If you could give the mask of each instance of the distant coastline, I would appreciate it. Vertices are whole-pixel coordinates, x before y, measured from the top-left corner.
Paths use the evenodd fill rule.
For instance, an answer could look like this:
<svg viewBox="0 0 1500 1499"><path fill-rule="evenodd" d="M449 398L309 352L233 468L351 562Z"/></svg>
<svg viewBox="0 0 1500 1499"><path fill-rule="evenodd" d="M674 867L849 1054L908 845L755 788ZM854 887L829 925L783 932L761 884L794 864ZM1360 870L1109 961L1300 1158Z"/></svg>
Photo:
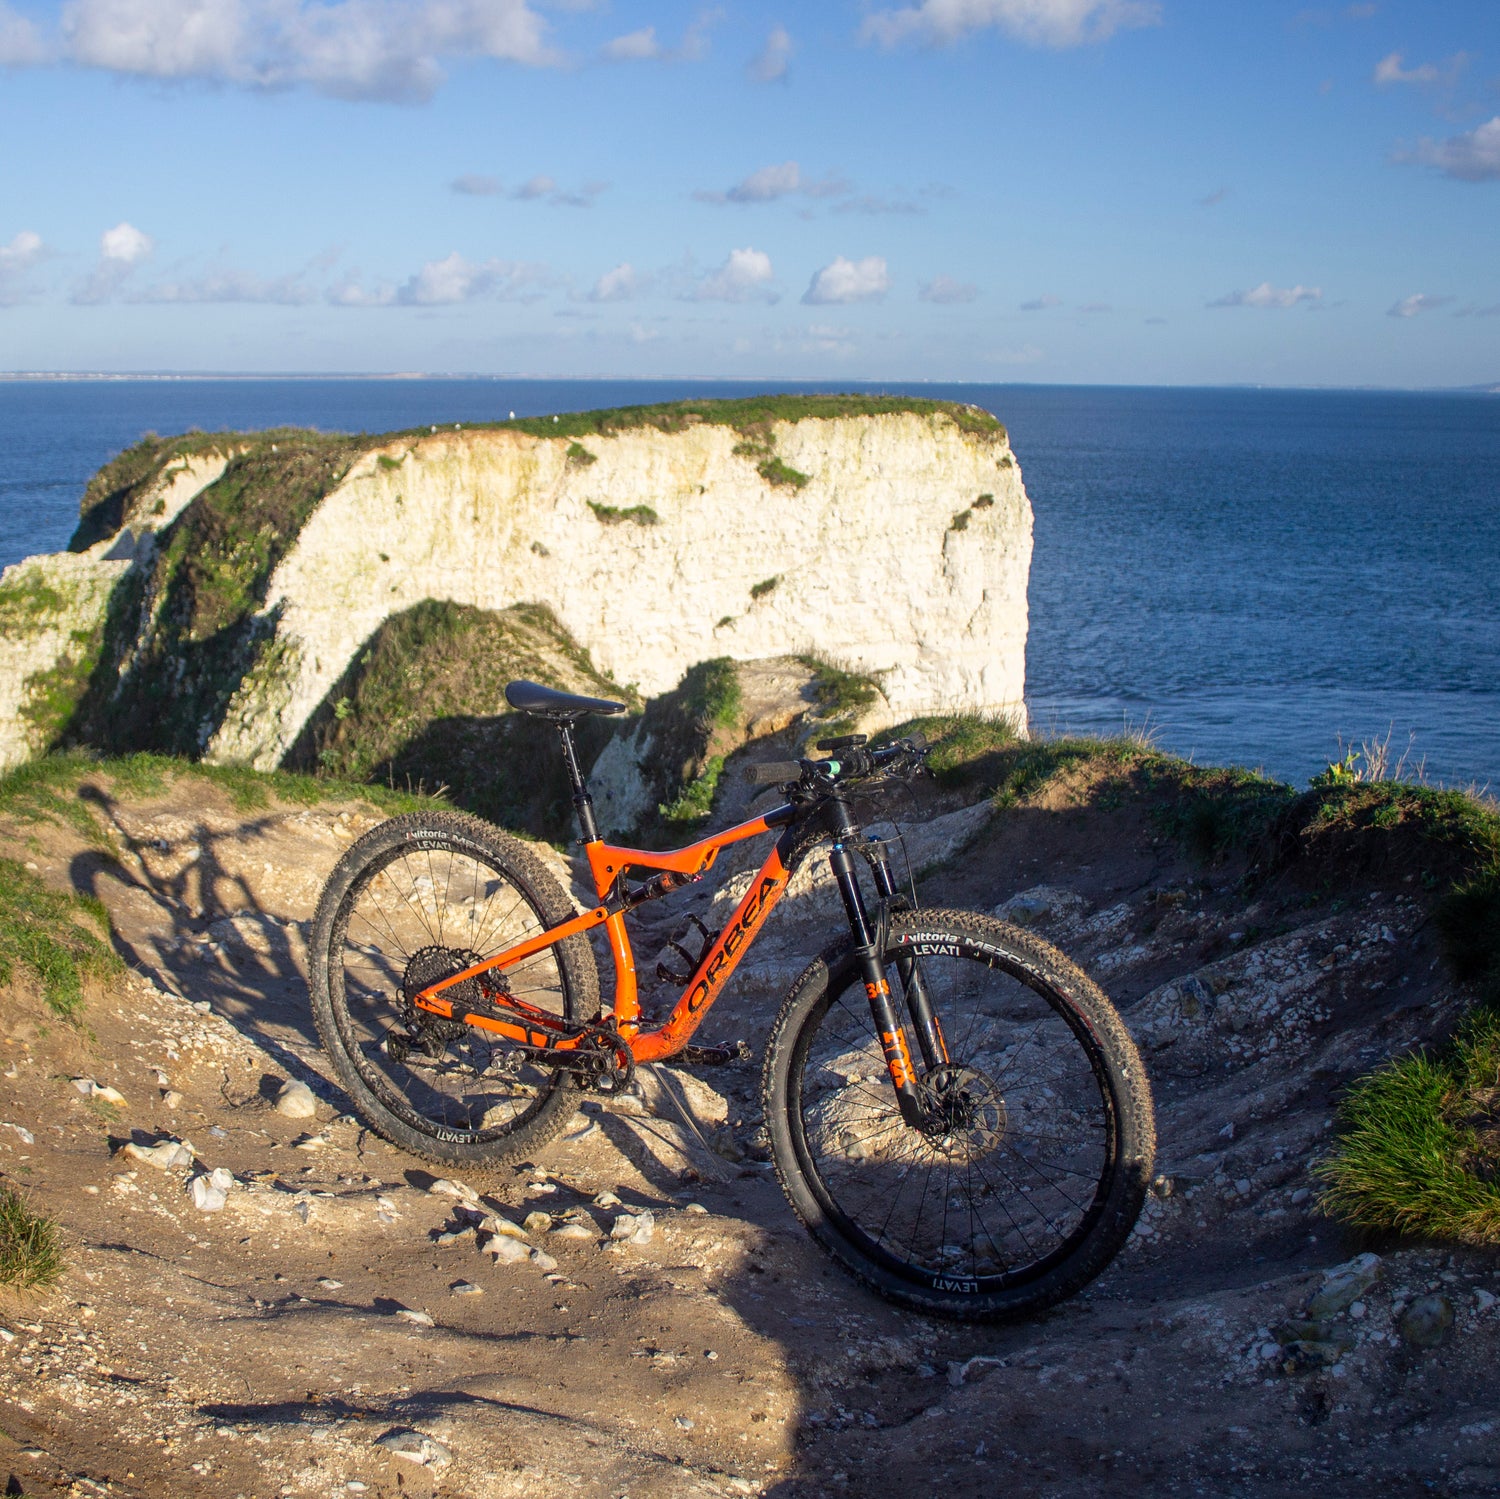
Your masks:
<svg viewBox="0 0 1500 1499"><path fill-rule="evenodd" d="M498 373L423 371L369 372L324 371L304 372L268 371L0 371L0 383L261 382L509 382L586 384L599 381L619 385L655 385L667 382L776 389L792 386L812 386L828 389L929 386L992 388L992 382L896 377L861 377L770 376L762 377L661 375L641 376L536 374L525 372ZM1050 389L1257 391L1390 394L1475 395L1500 396L1500 382L1453 386L1337 385L1270 385L1241 382L1195 385L1076 382L1012 382L1024 388Z"/></svg>

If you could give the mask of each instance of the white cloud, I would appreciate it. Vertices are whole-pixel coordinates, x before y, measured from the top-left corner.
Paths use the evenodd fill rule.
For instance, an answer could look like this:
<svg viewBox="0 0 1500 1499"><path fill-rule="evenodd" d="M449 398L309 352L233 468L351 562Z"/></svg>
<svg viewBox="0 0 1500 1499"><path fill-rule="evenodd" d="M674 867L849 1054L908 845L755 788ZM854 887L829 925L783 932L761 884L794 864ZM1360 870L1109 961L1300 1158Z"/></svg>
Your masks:
<svg viewBox="0 0 1500 1499"><path fill-rule="evenodd" d="M678 46L674 48L664 45L658 38L655 26L646 26L614 38L601 47L601 56L610 61L697 61L706 56L709 49L708 33L713 24L722 18L723 11L716 9L702 11L686 29Z"/></svg>
<svg viewBox="0 0 1500 1499"><path fill-rule="evenodd" d="M880 299L888 289L890 284L886 260L882 257L870 256L856 262L841 256L814 274L801 301L809 305L832 305Z"/></svg>
<svg viewBox="0 0 1500 1499"><path fill-rule="evenodd" d="M147 303L241 303L292 306L305 305L314 300L314 293L299 275L288 275L267 280L250 273L224 267L191 279L157 282L129 300Z"/></svg>
<svg viewBox="0 0 1500 1499"><path fill-rule="evenodd" d="M98 261L89 276L73 291L72 302L84 305L95 304L108 300L117 292L139 264L150 256L155 246L151 237L127 222L122 222L101 234Z"/></svg>
<svg viewBox="0 0 1500 1499"><path fill-rule="evenodd" d="M165 79L201 79L256 88L278 88L305 85L332 96L353 99L415 100L429 97L441 81L444 57L485 57L533 66L557 65L563 58L545 44L543 22L524 0L193 0L67 0L61 23L67 55L77 63L119 73Z"/></svg>
<svg viewBox="0 0 1500 1499"><path fill-rule="evenodd" d="M1394 50L1376 64L1371 80L1378 86L1406 84L1428 87L1451 87L1457 83L1469 60L1468 54L1461 52L1455 54L1441 67L1433 63L1424 63L1411 68L1405 68L1403 53Z"/></svg>
<svg viewBox="0 0 1500 1499"><path fill-rule="evenodd" d="M1429 83L1436 80L1438 71L1432 63L1408 70L1403 68L1403 54L1395 50L1377 64L1373 76L1373 81L1378 85L1388 85L1394 83Z"/></svg>
<svg viewBox="0 0 1500 1499"><path fill-rule="evenodd" d="M1046 294L1020 304L1020 311L1041 311L1061 306L1061 299L1051 294Z"/></svg>
<svg viewBox="0 0 1500 1499"><path fill-rule="evenodd" d="M866 19L860 35L888 48L909 41L949 44L976 30L995 27L1030 45L1065 47L1103 41L1119 30L1160 24L1161 6L1153 0L919 0L919 4L875 12Z"/></svg>
<svg viewBox="0 0 1500 1499"><path fill-rule="evenodd" d="M41 260L47 252L40 235L29 229L16 232L8 244L0 244L0 306L12 306L26 295L24 289L18 284L25 273Z"/></svg>
<svg viewBox="0 0 1500 1499"><path fill-rule="evenodd" d="M100 246L101 257L106 260L132 265L149 256L155 245L150 237L127 222L123 222L101 235Z"/></svg>
<svg viewBox="0 0 1500 1499"><path fill-rule="evenodd" d="M1304 302L1313 305L1322 301L1322 288L1299 285L1287 288L1277 288L1267 281L1247 290L1230 292L1206 305L1213 307L1235 307L1240 306L1265 309L1286 309Z"/></svg>
<svg viewBox="0 0 1500 1499"><path fill-rule="evenodd" d="M0 66L18 67L35 65L45 60L46 49L33 22L0 0Z"/></svg>
<svg viewBox="0 0 1500 1499"><path fill-rule="evenodd" d="M1456 310L1453 316L1458 317L1473 317L1484 318L1500 316L1500 303L1487 305L1469 304Z"/></svg>
<svg viewBox="0 0 1500 1499"><path fill-rule="evenodd" d="M575 190L563 190L550 175L537 174L516 188L509 196L516 201L545 201L554 206L591 207L598 196L608 188L609 183L601 181L590 181Z"/></svg>
<svg viewBox="0 0 1500 1499"><path fill-rule="evenodd" d="M588 300L595 302L614 302L632 300L643 289L644 279L629 262L624 262L603 273L598 279L588 295Z"/></svg>
<svg viewBox="0 0 1500 1499"><path fill-rule="evenodd" d="M1413 150L1397 154L1397 159L1433 166L1447 176L1470 182L1500 179L1500 114L1468 132L1439 141L1423 138Z"/></svg>
<svg viewBox="0 0 1500 1499"><path fill-rule="evenodd" d="M399 286L380 282L367 290L353 274L327 290L327 300L337 306L370 307L402 306L431 307L459 304L491 296L508 299L522 296L547 278L544 266L497 259L474 263L455 251L441 260L430 261Z"/></svg>
<svg viewBox="0 0 1500 1499"><path fill-rule="evenodd" d="M979 297L979 288L971 283L960 282L944 274L939 274L920 288L919 300L937 304L952 304L971 303Z"/></svg>
<svg viewBox="0 0 1500 1499"><path fill-rule="evenodd" d="M771 29L763 50L748 64L748 72L753 79L760 82L774 82L786 77L794 48L789 34L783 25L778 24Z"/></svg>
<svg viewBox="0 0 1500 1499"><path fill-rule="evenodd" d="M1437 296L1419 293L1404 297L1388 309L1387 315L1395 318L1406 319L1416 317L1422 313L1451 303L1455 299L1450 296Z"/></svg>
<svg viewBox="0 0 1500 1499"><path fill-rule="evenodd" d="M453 180L450 186L452 191L460 195L481 196L494 196L502 191L502 183L494 177L480 174L465 174Z"/></svg>
<svg viewBox="0 0 1500 1499"><path fill-rule="evenodd" d="M665 50L657 39L655 26L647 26L617 37L606 43L600 52L607 59L618 61L651 60L665 56Z"/></svg>
<svg viewBox="0 0 1500 1499"><path fill-rule="evenodd" d="M795 159L759 168L725 191L700 191L693 195L701 201L719 203L756 204L796 195L820 199L842 196L851 190L849 182L830 173L822 178L810 178L804 174Z"/></svg>
<svg viewBox="0 0 1500 1499"><path fill-rule="evenodd" d="M923 215L926 211L924 207L908 200L894 200L871 194L865 194L839 202L832 211L839 214L888 215Z"/></svg>
<svg viewBox="0 0 1500 1499"><path fill-rule="evenodd" d="M696 283L686 295L688 300L739 302L758 300L773 302L779 298L773 286L774 272L770 256L762 251L747 247L732 250L722 266Z"/></svg>
<svg viewBox="0 0 1500 1499"><path fill-rule="evenodd" d="M0 245L0 276L17 274L28 269L40 259L45 248L41 237L33 231L23 230L17 233L8 244Z"/></svg>

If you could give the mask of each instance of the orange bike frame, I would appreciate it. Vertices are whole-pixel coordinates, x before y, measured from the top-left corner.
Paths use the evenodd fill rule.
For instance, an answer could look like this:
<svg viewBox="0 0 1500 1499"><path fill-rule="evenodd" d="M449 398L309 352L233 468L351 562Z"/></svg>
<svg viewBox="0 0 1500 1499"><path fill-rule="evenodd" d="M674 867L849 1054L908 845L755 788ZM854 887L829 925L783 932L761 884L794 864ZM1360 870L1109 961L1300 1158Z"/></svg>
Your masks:
<svg viewBox="0 0 1500 1499"><path fill-rule="evenodd" d="M656 852L611 845L598 838L583 845L600 904L424 989L413 998L418 1009L464 1022L531 1048L564 1051L586 1044L576 1027L555 1014L511 997L497 998L495 1005L514 1012L515 1020L474 1013L444 997L444 991L492 970L503 971L570 937L604 925L615 967L614 1022L638 1062L661 1060L677 1053L687 1044L788 885L789 875L778 844L773 846L728 924L708 948L667 1020L656 1029L642 1029L634 959L624 919L629 904L619 898L626 870L655 870L678 878L665 884L663 891L701 878L724 847L785 827L791 820L790 806L728 829L679 850Z"/></svg>

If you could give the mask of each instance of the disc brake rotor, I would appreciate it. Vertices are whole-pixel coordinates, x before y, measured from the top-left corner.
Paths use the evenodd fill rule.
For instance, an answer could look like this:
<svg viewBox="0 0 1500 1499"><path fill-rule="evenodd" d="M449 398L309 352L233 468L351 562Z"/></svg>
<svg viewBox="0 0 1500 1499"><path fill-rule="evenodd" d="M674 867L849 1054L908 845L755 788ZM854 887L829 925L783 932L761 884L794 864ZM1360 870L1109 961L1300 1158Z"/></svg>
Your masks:
<svg viewBox="0 0 1500 1499"><path fill-rule="evenodd" d="M973 1067L951 1064L933 1068L918 1083L919 1100L925 1119L923 1132L936 1150L960 1163L975 1160L994 1152L1005 1137L1008 1122L1004 1098L997 1084L986 1074Z"/></svg>

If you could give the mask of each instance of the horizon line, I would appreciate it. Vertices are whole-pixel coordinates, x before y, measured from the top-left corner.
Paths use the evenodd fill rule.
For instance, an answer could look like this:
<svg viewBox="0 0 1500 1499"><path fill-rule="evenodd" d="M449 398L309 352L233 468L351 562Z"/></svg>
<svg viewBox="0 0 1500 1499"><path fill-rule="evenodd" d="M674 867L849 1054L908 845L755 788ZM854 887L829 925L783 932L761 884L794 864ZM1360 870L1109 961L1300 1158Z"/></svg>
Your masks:
<svg viewBox="0 0 1500 1499"><path fill-rule="evenodd" d="M17 371L0 371L0 384L67 382L90 383L221 381L227 382L312 381L388 382L461 381L485 382L653 384L677 382L710 385L761 385L781 383L827 387L905 385L1121 389L1277 391L1462 394L1500 395L1500 381L1458 385L1308 384L1280 385L1247 380L1205 383L1092 381L987 380L889 376L832 378L794 375L748 376L642 375L573 375L455 371L186 371L164 370L116 371Z"/></svg>

